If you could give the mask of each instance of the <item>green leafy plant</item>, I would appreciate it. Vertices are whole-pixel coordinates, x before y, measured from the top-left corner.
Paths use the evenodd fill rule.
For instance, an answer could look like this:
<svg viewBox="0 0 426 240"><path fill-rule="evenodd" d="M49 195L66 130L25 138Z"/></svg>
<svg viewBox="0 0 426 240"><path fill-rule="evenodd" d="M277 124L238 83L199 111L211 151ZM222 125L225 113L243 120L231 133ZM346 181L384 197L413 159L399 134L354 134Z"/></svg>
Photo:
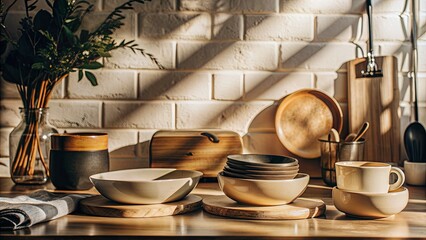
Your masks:
<svg viewBox="0 0 426 240"><path fill-rule="evenodd" d="M10 6L2 6L0 18L0 35L1 51L4 61L2 65L3 78L7 81L30 88L46 80L50 81L48 85L54 85L57 80L71 72L78 71L79 81L85 77L94 86L98 84L95 76L90 70L102 68L104 66L96 60L103 57L111 57L110 51L120 48L127 48L134 52L138 52L148 57L161 68L163 67L152 54L147 53L132 40L117 42L113 39L112 34L123 25L123 11L133 9L133 4L146 2L142 0L130 0L115 8L95 30L91 32L82 28L81 22L93 9L94 5L84 0L57 0L53 1L45 0L50 9L41 9L32 14L37 8L38 0L24 0L26 15L20 22L20 27L21 36L16 40L11 38L5 23L9 10L18 0L14 0ZM27 96L23 96L24 108L27 103ZM10 51L6 51L6 44L10 47Z"/></svg>
<svg viewBox="0 0 426 240"><path fill-rule="evenodd" d="M131 50L135 53L139 53L151 59L160 68L164 68L152 54L147 53L132 40L128 41L124 40L118 42L113 39L112 34L123 25L124 11L133 9L134 4L143 4L146 0L128 0L118 6L92 31L86 30L82 24L83 20L93 10L94 6L91 2L83 0L44 0L49 9L37 9L38 0L22 0L25 7L25 16L20 20L19 39L13 39L8 28L5 23L10 9L19 1L13 0L7 7L2 0L0 4L0 47L2 76L6 81L16 84L25 109L43 108L47 107L50 96L55 86L71 72L78 72L78 80L87 79L94 87L98 84L96 76L90 71L104 67L98 59L111 57L110 52L119 48ZM18 149L16 156L18 164L13 166L12 173L21 174L28 174L27 170L32 168L27 166L33 162L27 160L28 156L34 157L39 143L31 139L21 139L23 143L31 142L35 144L23 144L24 149ZM30 127L24 136L31 136L30 131L38 131L35 127L30 125L37 119L27 118L26 120ZM43 158L41 152L39 157Z"/></svg>

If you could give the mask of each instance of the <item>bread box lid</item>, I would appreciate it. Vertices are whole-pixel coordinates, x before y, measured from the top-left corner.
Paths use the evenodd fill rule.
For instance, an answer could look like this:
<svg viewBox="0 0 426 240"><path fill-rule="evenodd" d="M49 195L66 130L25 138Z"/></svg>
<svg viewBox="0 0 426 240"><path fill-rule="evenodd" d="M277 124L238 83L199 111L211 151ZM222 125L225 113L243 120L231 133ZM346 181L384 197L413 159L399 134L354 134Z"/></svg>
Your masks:
<svg viewBox="0 0 426 240"><path fill-rule="evenodd" d="M226 163L228 155L242 153L242 140L238 133L232 131L216 130L160 130L154 134L150 142L150 166L157 168L163 167L180 169L197 170L203 172L204 177L216 177L217 173L221 171Z"/></svg>

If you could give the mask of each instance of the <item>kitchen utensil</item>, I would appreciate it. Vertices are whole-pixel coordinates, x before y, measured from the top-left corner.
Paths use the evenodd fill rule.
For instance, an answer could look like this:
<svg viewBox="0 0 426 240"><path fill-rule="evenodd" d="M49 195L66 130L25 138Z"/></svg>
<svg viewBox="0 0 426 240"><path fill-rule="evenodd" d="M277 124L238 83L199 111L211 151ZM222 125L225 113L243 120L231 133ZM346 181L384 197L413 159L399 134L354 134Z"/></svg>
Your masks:
<svg viewBox="0 0 426 240"><path fill-rule="evenodd" d="M411 3L411 33L412 53L411 57L412 65L412 69L411 76L413 88L412 93L414 97L414 102L413 100L414 108L414 118L417 123L418 121L418 109L417 88L418 66L418 57L417 40L418 36L417 31L417 6L416 0L412 0Z"/></svg>
<svg viewBox="0 0 426 240"><path fill-rule="evenodd" d="M97 174L90 176L90 179L96 188L104 197L117 202L129 204L156 204L176 201L181 199L190 193L197 185L203 173L192 170L181 170L161 168L147 168L145 169L138 169L122 170Z"/></svg>
<svg viewBox="0 0 426 240"><path fill-rule="evenodd" d="M346 161L335 163L336 171L336 177L337 187L342 190L367 193L385 193L396 190L402 186L405 180L405 176L402 170L385 163L379 162ZM397 176L396 181L390 185L389 178L392 173Z"/></svg>
<svg viewBox="0 0 426 240"><path fill-rule="evenodd" d="M426 162L416 162L404 161L404 168L406 179L407 184L419 186L425 186L426 184Z"/></svg>
<svg viewBox="0 0 426 240"><path fill-rule="evenodd" d="M383 77L383 73L382 72L378 67L377 62L376 64L373 48L373 30L372 15L373 11L372 2L371 0L366 0L366 10L368 19L369 33L369 38L368 51L367 56L368 62L366 66L366 70L361 71L363 77L375 78L376 77Z"/></svg>
<svg viewBox="0 0 426 240"><path fill-rule="evenodd" d="M417 162L426 162L426 133L425 129L422 124L418 122L418 116L417 93L417 72L418 62L417 39L417 18L416 16L417 12L416 1L413 0L411 6L412 4L412 17L411 15L412 22L412 34L411 38L412 42L412 70L411 75L413 87L414 103L414 116L415 122L408 125L404 133L404 143L406 152L410 161Z"/></svg>
<svg viewBox="0 0 426 240"><path fill-rule="evenodd" d="M406 151L407 154L410 161L415 162L426 162L426 131L422 124L418 122L414 122L410 124L409 124L404 133L404 143Z"/></svg>
<svg viewBox="0 0 426 240"><path fill-rule="evenodd" d="M93 186L89 179L91 175L98 173L109 171L108 133L99 133L77 132L75 133L55 134L51 135L51 145L49 166L50 178L52 183L57 189L68 190L86 190L92 188Z"/></svg>
<svg viewBox="0 0 426 240"><path fill-rule="evenodd" d="M337 130L333 128L332 128L329 133L328 136L328 140L331 141L340 142L340 136Z"/></svg>
<svg viewBox="0 0 426 240"><path fill-rule="evenodd" d="M220 196L210 196L203 199L203 210L212 214L226 217L247 219L266 220L291 220L312 218L320 216L324 214L326 209L326 206L323 201L319 199L299 198L289 204L276 206L252 206L238 203L227 197L222 195Z"/></svg>
<svg viewBox="0 0 426 240"><path fill-rule="evenodd" d="M347 191L334 187L332 191L332 195L333 203L337 209L345 213L350 216L361 218L382 218L391 216L400 212L406 207L409 197L409 193L407 188L402 187L393 192L385 193L364 193Z"/></svg>
<svg viewBox="0 0 426 240"><path fill-rule="evenodd" d="M195 170L203 172L203 177L212 177L216 178L217 173L220 172L225 164L228 155L242 153L242 140L238 133L230 131L219 130L162 130L155 133L150 142L150 166L154 168L173 168L185 170Z"/></svg>
<svg viewBox="0 0 426 240"><path fill-rule="evenodd" d="M81 200L79 204L79 209L86 214L107 217L141 218L152 217L168 216L182 214L200 209L202 204L202 198L195 195L189 195L178 201L172 202L165 204L139 205L133 205L117 203L109 200L100 195Z"/></svg>
<svg viewBox="0 0 426 240"><path fill-rule="evenodd" d="M367 58L359 58L348 62L348 112L349 132L355 132L365 122L371 123L371 130L367 132L364 138L368 140L365 147L366 159L372 161L398 162L400 157L400 118L398 113L399 109L399 96L397 59L393 56L375 57L373 53L372 20L372 7L371 0L367 0L366 3L369 27L369 50Z"/></svg>
<svg viewBox="0 0 426 240"><path fill-rule="evenodd" d="M345 139L345 142L353 142L353 141L355 138L357 134L355 133L350 133L350 135L349 133Z"/></svg>
<svg viewBox="0 0 426 240"><path fill-rule="evenodd" d="M325 93L321 91L313 89L302 89L291 94L285 97L278 107L275 118L275 123L276 131L280 141L286 149L297 156L311 159L320 157L320 148L317 139L327 134L331 128L335 128L340 132L343 125L343 115L340 107L336 100Z"/></svg>
<svg viewBox="0 0 426 240"><path fill-rule="evenodd" d="M319 139L321 150L321 168L322 178L325 183L330 186L336 186L336 180L335 163L341 161L360 161L364 160L364 139L360 139L359 141L341 142L332 141L327 139Z"/></svg>
<svg viewBox="0 0 426 240"><path fill-rule="evenodd" d="M369 122L365 122L360 128L356 134L356 135L353 140L355 142L359 140L367 131L368 130L370 125Z"/></svg>
<svg viewBox="0 0 426 240"><path fill-rule="evenodd" d="M281 205L290 203L302 194L305 190L309 181L309 175L300 173L293 179L279 180L268 180L254 179L238 178L227 176L222 172L218 174L218 179L219 185L223 192L230 198L238 202L251 205L264 206Z"/></svg>
<svg viewBox="0 0 426 240"><path fill-rule="evenodd" d="M365 66L365 59L361 58L348 62L348 112L349 132L357 132L365 122L370 122L370 128L365 134L363 138L368 139L365 144L365 159L371 161L398 162L400 158L400 118L398 113L399 107L399 90L397 78L398 74L396 57L386 56L384 57L376 57L376 63L380 66L383 71L383 77L379 78L365 78L360 73L361 69Z"/></svg>

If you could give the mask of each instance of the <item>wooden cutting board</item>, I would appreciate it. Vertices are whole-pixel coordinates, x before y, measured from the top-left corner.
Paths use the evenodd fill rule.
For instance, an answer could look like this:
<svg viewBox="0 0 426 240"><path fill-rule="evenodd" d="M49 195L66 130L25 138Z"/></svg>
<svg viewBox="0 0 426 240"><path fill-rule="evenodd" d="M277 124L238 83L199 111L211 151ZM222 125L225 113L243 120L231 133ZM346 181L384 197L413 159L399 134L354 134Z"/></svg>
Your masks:
<svg viewBox="0 0 426 240"><path fill-rule="evenodd" d="M195 195L189 195L185 198L179 201L161 204L143 205L131 205L118 203L107 199L100 195L99 195L81 200L79 204L79 210L87 214L92 215L110 217L139 218L155 217L176 215L194 211L202 207L202 198Z"/></svg>
<svg viewBox="0 0 426 240"><path fill-rule="evenodd" d="M383 77L375 78L363 78L360 72L366 68L366 62L364 57L348 62L348 110L349 132L356 132L366 120L370 123L370 128L364 136L366 140L365 151L365 160L387 162L398 162L400 158L400 118L398 114L399 108L399 97L397 59L391 56L386 56L382 57L376 57L376 61L379 69L382 69Z"/></svg>
<svg viewBox="0 0 426 240"><path fill-rule="evenodd" d="M232 131L218 130L211 130L160 130L154 134L150 142L150 166L154 168L171 168L191 170L197 170L203 172L203 177L216 178L217 174L222 170L227 160L227 156L229 155L242 153L242 140L238 133Z"/></svg>
<svg viewBox="0 0 426 240"><path fill-rule="evenodd" d="M204 210L212 214L226 217L248 219L255 219L286 220L303 219L317 217L323 215L326 209L326 206L322 200L317 199L299 198L287 205L271 206L251 206L238 203L229 198L224 195L214 196L203 198L203 206Z"/></svg>

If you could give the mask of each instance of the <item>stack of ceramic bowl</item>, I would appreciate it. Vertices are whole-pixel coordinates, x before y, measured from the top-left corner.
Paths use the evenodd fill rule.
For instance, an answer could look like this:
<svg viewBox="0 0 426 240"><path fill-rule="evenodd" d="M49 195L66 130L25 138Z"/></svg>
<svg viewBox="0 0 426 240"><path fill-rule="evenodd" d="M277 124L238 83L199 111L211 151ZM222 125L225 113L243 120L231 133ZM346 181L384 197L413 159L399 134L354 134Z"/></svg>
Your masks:
<svg viewBox="0 0 426 240"><path fill-rule="evenodd" d="M232 177L241 178L255 179L270 180L279 180L292 179L298 174L299 168L298 160L294 158L282 156L270 155L247 154L243 155L232 155L228 156L227 162L223 170L224 175Z"/></svg>
<svg viewBox="0 0 426 240"><path fill-rule="evenodd" d="M298 173L299 169L298 160L290 157L273 155L249 154L241 154L239 155L230 155L224 168L218 175L219 184L223 192L230 198L238 202L246 204L267 206L288 204L294 200L302 194L306 188L309 181L309 174Z"/></svg>

